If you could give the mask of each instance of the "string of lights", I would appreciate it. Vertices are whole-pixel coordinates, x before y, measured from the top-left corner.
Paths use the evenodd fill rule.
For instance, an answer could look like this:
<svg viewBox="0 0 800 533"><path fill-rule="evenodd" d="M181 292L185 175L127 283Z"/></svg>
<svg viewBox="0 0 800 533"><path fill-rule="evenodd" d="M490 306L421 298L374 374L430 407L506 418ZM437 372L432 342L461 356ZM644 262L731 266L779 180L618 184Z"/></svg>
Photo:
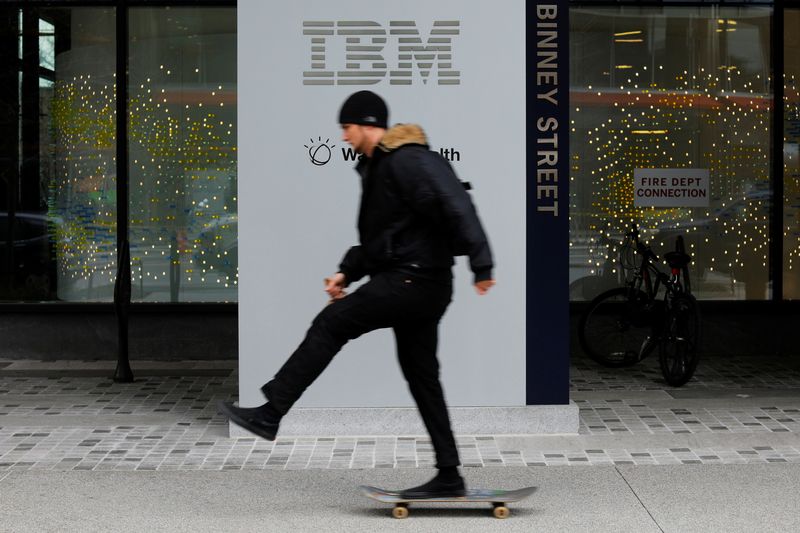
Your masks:
<svg viewBox="0 0 800 533"><path fill-rule="evenodd" d="M745 76L734 66L725 65L711 72L701 67L694 73L685 70L675 75L669 87L650 81L646 67L626 70L625 83L598 91L591 86L573 99L584 103L573 108L571 131L578 150L573 150L571 185L571 220L588 230L590 254L587 260L591 275L598 275L606 265L615 265L622 236L632 223L638 224L646 238L655 237L666 228L683 229L691 255L708 255L701 267L730 274L733 285L757 269L766 278L769 249L769 198L754 191L768 191L770 176L770 80ZM709 208L685 207L664 208L638 207L634 204L633 171L637 168L708 168L711 176ZM793 256L800 252L800 241L796 241ZM586 204L587 186L590 190L590 204ZM587 232L572 232L573 237L580 237Z"/></svg>
<svg viewBox="0 0 800 533"><path fill-rule="evenodd" d="M233 124L221 110L235 100L235 92L220 84L209 87L186 89L174 80L172 69L160 66L157 79L147 78L145 82L129 88L129 127L131 191L130 204L131 259L133 284L170 280L165 264L184 268L187 282L232 287L238 284L236 256L227 247L226 231L236 233L236 149ZM88 76L76 76L71 79L56 81L51 106L52 125L56 138L58 179L51 181L49 194L50 214L59 221L55 236L60 277L74 284L81 281L85 284L113 283L116 272L115 209L116 202L115 155L115 85L100 82Z"/></svg>

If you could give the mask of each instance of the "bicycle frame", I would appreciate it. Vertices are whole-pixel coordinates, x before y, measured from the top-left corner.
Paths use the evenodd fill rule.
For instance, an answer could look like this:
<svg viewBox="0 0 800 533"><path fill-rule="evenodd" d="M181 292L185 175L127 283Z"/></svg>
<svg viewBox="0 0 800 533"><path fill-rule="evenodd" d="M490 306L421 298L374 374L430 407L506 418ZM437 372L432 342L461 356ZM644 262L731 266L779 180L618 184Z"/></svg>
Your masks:
<svg viewBox="0 0 800 533"><path fill-rule="evenodd" d="M646 298L642 305L641 312L652 313L651 322L652 332L645 340L639 350L639 359L646 357L661 341L661 336L663 328L663 316L667 309L671 307L671 302L676 295L684 293L685 289L681 275L684 270L680 267L671 265L670 273L668 274L659 268L660 259L649 246L640 241L638 228L632 223L631 231L625 235L642 259L631 280L625 283L631 292L629 298L633 298L636 293L643 292ZM663 298L658 297L662 286L665 288Z"/></svg>
<svg viewBox="0 0 800 533"><path fill-rule="evenodd" d="M658 257L649 246L640 241L638 229L634 223L630 232L626 234L626 239L631 239L637 253L643 258L632 279L626 283L633 290L643 290L650 302L657 300L661 285L665 287L665 300L671 295L684 292L684 288L681 278L681 268L672 267L669 275L664 272L657 266L660 261Z"/></svg>

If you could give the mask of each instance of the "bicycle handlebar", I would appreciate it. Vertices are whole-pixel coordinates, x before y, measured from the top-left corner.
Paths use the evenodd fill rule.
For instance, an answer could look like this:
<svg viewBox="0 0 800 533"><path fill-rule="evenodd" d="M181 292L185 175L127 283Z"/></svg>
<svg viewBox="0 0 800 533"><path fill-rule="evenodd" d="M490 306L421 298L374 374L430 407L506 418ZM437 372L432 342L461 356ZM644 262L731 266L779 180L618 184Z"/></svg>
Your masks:
<svg viewBox="0 0 800 533"><path fill-rule="evenodd" d="M671 276L664 272L657 266L662 262L649 245L643 243L639 240L640 232L635 222L631 224L631 229L626 235L626 239L630 239L635 245L634 247L637 253L643 257L644 261L640 268L646 269L656 276L656 279L665 286L670 288L670 290L674 290L674 282L677 282L680 290L680 281L677 280L678 273L675 271L679 268L686 268L685 266L692 258L683 252L669 252L664 256L671 268ZM678 246L683 247L682 239L679 239ZM669 257L678 254L682 257ZM684 276L688 282L688 273Z"/></svg>
<svg viewBox="0 0 800 533"><path fill-rule="evenodd" d="M659 259L657 255L653 252L651 248L647 245L638 240L638 235L635 241L636 247L636 251L644 257L658 263Z"/></svg>

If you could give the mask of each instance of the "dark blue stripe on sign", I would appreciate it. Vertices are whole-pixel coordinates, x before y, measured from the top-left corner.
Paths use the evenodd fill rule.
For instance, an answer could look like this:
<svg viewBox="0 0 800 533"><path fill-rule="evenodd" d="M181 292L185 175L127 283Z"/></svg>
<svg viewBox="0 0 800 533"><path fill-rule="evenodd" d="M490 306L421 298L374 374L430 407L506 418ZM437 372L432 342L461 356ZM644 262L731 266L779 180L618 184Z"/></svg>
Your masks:
<svg viewBox="0 0 800 533"><path fill-rule="evenodd" d="M528 405L565 404L569 403L569 372L568 217L569 139L568 0L538 2L529 0L526 4L527 104L527 229L526 362L526 399Z"/></svg>

